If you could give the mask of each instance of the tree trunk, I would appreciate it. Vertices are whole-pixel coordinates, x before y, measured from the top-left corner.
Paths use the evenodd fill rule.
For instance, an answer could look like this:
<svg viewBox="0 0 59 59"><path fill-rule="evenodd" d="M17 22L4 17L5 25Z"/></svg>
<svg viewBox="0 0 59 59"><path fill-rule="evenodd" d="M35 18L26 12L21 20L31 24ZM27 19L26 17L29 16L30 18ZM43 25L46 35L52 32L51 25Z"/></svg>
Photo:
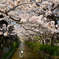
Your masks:
<svg viewBox="0 0 59 59"><path fill-rule="evenodd" d="M46 39L46 44L47 46L48 42L47 40L49 39Z"/></svg>
<svg viewBox="0 0 59 59"><path fill-rule="evenodd" d="M54 46L54 35L52 35L51 40L51 46Z"/></svg>
<svg viewBox="0 0 59 59"><path fill-rule="evenodd" d="M42 40L42 44L44 45L44 40Z"/></svg>

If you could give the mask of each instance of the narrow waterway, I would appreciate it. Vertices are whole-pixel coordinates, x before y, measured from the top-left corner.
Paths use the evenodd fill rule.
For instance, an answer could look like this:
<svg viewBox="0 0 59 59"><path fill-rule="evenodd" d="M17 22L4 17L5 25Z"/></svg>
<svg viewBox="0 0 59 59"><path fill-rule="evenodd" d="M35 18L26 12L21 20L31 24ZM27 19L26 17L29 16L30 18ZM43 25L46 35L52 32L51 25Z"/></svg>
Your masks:
<svg viewBox="0 0 59 59"><path fill-rule="evenodd" d="M35 52L29 47L24 43L21 43L19 47L14 54L12 58L13 59L42 59L42 57L38 54Z"/></svg>

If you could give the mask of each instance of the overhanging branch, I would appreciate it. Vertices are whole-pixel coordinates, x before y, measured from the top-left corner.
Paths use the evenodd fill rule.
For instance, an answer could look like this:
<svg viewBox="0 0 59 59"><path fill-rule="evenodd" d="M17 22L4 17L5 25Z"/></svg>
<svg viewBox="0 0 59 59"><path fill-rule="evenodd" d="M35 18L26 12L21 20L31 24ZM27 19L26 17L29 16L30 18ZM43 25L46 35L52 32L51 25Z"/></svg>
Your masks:
<svg viewBox="0 0 59 59"><path fill-rule="evenodd" d="M19 6L27 4L29 4L36 3L34 2L31 2L27 3L23 3L19 4L16 6L7 11L7 13L11 11L12 10L13 10ZM41 3L42 2L35 2L37 3Z"/></svg>

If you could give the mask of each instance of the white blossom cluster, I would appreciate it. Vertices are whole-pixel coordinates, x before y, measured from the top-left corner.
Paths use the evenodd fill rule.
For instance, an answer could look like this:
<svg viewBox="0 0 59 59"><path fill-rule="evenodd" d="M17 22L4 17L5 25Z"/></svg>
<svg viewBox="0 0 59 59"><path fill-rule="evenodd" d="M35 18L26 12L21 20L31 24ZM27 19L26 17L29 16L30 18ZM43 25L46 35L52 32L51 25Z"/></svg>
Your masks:
<svg viewBox="0 0 59 59"><path fill-rule="evenodd" d="M7 1L2 4L1 2L0 7L4 6L2 7L4 8L0 8L1 11L5 11L8 15L10 18L15 19L15 21L19 24L20 24L21 27L19 28L18 32L17 33L21 32L21 35L23 31L23 33L27 33L26 32L30 34L30 35L33 34L34 31L34 36L37 32L37 34L41 32L45 32L43 31L47 32L49 29L51 32L52 33L59 33L59 24L58 23L56 24L55 25L56 21L55 23L56 17L58 14L56 10L59 8L55 8L58 4L55 3L58 1L59 3L59 0L55 1L57 0L53 1L55 2L49 1L43 1L40 3L38 3L40 1L36 0L37 3L32 2L29 1L31 0L25 0L27 1L23 0L22 1L20 0L14 0L16 1L11 0L7 0ZM20 29L21 28L25 30L24 31L20 30ZM47 28L48 29L43 29L43 28ZM32 32L33 33L30 32L31 30Z"/></svg>

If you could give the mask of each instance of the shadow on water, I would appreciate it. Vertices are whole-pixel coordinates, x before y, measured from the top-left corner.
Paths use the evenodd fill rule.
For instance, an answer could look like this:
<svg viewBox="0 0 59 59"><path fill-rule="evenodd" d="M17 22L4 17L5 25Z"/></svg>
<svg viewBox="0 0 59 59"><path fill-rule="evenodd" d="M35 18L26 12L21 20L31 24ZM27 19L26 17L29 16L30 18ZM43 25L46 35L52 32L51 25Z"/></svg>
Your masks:
<svg viewBox="0 0 59 59"><path fill-rule="evenodd" d="M19 47L14 54L12 58L13 59L42 59L42 57L38 54L35 52L23 42L22 42Z"/></svg>

